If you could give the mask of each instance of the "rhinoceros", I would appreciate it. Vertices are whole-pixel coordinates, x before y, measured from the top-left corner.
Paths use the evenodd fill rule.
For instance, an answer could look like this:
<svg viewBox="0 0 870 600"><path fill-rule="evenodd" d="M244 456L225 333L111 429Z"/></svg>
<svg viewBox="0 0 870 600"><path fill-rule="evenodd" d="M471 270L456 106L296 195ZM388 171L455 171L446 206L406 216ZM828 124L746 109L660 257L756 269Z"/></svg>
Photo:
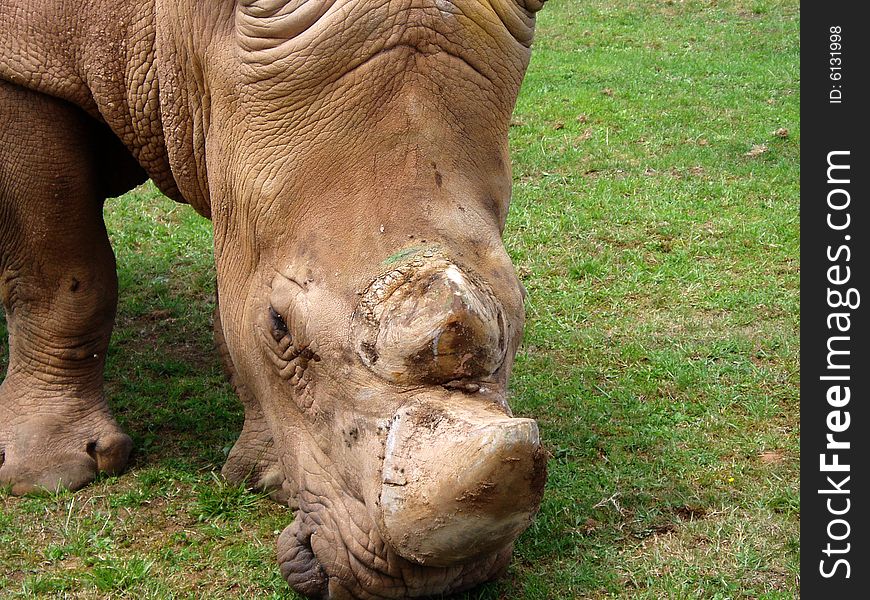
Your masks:
<svg viewBox="0 0 870 600"><path fill-rule="evenodd" d="M529 59L536 15L544 0L177 0L0 0L0 292L9 327L9 366L0 391L0 481L18 495L39 489L81 488L99 472L118 473L125 468L132 442L112 417L103 392L103 370L118 297L115 262L102 217L103 202L151 178L165 195L188 204L213 223L218 299L215 337L245 411L244 427L222 470L228 480L268 492L297 511L277 542L279 569L295 590L316 598L405 598L451 593L471 588L504 572L516 537L527 528L542 499L546 462L535 420L514 417L506 401L507 384L524 324L524 291L501 241L512 189L507 134L513 108Z"/></svg>

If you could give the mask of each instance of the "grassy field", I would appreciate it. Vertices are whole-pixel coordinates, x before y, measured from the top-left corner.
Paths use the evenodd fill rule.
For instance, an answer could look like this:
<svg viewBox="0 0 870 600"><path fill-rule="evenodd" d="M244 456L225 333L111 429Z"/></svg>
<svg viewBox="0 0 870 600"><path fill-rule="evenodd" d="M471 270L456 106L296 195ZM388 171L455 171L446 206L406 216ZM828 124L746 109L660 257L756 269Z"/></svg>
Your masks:
<svg viewBox="0 0 870 600"><path fill-rule="evenodd" d="M545 500L533 526L521 537L507 578L462 597L470 600L608 598L793 598L799 596L799 151L799 7L797 1L553 0L540 15L535 53L511 126L515 190L505 241L530 295L525 340L517 359L511 400L517 414L536 417L551 455ZM15 498L0 492L0 597L160 598L293 597L278 573L273 551L276 535L293 517L285 508L221 482L215 474L242 424L241 408L224 379L211 340L213 276L210 224L146 186L107 203L106 217L118 258L122 300L107 371L107 391L117 418L134 439L135 451L129 471L73 494Z"/></svg>

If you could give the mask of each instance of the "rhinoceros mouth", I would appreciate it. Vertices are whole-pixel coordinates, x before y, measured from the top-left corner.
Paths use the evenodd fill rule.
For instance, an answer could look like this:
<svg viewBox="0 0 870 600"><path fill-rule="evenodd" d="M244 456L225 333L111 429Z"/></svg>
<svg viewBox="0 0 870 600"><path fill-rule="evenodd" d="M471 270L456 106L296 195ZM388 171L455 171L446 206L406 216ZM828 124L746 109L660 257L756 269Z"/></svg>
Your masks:
<svg viewBox="0 0 870 600"><path fill-rule="evenodd" d="M294 520L279 536L277 547L278 560L282 574L292 588L307 597L328 599L351 598L374 600L427 597L462 592L500 575L508 565L512 550L512 544L481 558L451 567L427 567L407 560L398 555L381 537L363 502L347 495L323 496L304 489L298 496L299 509Z"/></svg>
<svg viewBox="0 0 870 600"><path fill-rule="evenodd" d="M539 506L546 476L546 454L539 441L537 425L530 419L512 418L492 402L471 402L463 392L421 391L406 400L391 418L378 421L376 437L357 432L357 443L372 442L353 451L360 461L351 473L337 468L335 460L309 444L306 452L282 464L297 493L294 499L296 517L278 538L277 553L282 574L294 590L313 598L344 598L375 599L428 597L461 592L498 577L509 563L515 539L526 529Z"/></svg>

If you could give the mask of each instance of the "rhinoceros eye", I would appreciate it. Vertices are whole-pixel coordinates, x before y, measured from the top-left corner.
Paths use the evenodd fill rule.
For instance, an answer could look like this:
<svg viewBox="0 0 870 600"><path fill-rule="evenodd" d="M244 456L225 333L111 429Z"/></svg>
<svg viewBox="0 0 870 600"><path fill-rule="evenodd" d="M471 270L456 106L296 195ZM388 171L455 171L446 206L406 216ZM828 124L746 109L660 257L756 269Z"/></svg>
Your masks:
<svg viewBox="0 0 870 600"><path fill-rule="evenodd" d="M270 332L273 339L277 342L281 342L290 335L288 327L284 318L274 308L270 306L269 311L269 318Z"/></svg>

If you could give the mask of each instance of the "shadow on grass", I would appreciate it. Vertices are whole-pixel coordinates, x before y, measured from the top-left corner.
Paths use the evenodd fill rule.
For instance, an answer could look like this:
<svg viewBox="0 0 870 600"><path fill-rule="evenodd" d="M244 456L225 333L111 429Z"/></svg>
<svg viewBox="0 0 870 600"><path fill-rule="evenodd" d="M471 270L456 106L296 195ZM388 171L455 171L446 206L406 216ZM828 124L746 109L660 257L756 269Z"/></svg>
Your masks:
<svg viewBox="0 0 870 600"><path fill-rule="evenodd" d="M171 248L162 248L157 254L119 252L118 271L120 286L120 300L116 325L109 351L106 372L106 394L116 418L132 437L134 444L133 467L148 466L156 463L185 465L199 469L219 468L239 433L243 422L243 410L225 376L213 341L211 320L214 309L213 267L208 262L178 268L172 266Z"/></svg>

